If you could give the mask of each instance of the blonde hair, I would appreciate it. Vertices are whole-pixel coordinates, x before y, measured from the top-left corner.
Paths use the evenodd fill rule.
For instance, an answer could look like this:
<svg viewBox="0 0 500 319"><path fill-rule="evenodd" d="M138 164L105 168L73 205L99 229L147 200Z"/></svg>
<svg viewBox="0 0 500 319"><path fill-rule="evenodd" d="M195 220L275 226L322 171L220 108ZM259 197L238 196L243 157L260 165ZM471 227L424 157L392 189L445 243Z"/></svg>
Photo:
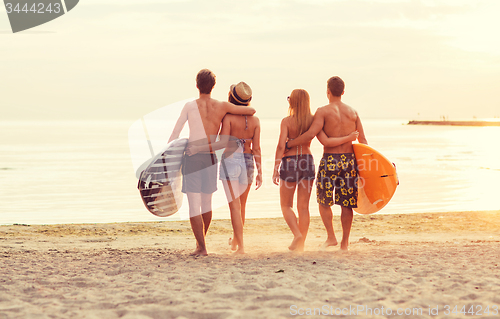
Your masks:
<svg viewBox="0 0 500 319"><path fill-rule="evenodd" d="M294 121L298 131L298 135L300 135L307 131L312 124L313 118L310 108L310 99L309 95L307 91L303 89L294 89L289 98L289 114Z"/></svg>

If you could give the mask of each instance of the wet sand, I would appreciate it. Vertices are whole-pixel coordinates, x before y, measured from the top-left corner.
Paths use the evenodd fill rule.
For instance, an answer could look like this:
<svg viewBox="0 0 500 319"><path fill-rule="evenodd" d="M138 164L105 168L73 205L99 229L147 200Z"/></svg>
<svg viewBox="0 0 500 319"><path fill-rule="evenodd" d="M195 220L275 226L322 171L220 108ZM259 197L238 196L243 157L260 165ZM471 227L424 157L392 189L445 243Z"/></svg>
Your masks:
<svg viewBox="0 0 500 319"><path fill-rule="evenodd" d="M208 257L195 257L188 255L196 246L188 222L168 222L31 226L23 225L0 226L0 319L5 318L287 318L310 314L308 318L330 315L355 315L361 318L382 318L398 316L398 311L406 318L464 318L463 308L469 317L473 313L484 318L500 318L500 212L472 212L355 216L348 253L341 252L337 246L320 252L319 247L326 238L320 218L312 218L304 253L288 252L292 236L283 219L249 219L245 226L246 255L232 255L228 245L231 229L229 220L214 220L207 237ZM334 225L339 241L341 232L339 217L334 216Z"/></svg>

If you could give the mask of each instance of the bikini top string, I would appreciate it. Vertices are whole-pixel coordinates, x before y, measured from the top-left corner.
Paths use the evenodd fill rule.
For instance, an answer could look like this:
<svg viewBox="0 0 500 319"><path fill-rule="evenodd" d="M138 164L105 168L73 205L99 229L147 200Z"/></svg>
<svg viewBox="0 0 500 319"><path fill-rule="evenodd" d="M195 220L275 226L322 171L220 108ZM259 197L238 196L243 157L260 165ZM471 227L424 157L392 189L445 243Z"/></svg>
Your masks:
<svg viewBox="0 0 500 319"><path fill-rule="evenodd" d="M239 141L243 149L244 152L245 144L245 143L247 139L243 138L239 139ZM248 120L246 114L245 117L245 130L248 130Z"/></svg>

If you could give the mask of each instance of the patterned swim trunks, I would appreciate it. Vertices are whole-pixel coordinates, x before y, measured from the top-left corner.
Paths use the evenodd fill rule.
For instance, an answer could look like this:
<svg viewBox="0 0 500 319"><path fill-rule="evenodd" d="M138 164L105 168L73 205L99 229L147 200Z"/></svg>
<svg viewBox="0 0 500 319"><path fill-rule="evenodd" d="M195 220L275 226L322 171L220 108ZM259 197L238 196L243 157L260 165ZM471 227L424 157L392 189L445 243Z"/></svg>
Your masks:
<svg viewBox="0 0 500 319"><path fill-rule="evenodd" d="M320 162L317 178L317 201L319 204L331 206L334 204L350 208L357 208L358 186L357 188L358 170L354 153L345 153L331 154L325 153Z"/></svg>

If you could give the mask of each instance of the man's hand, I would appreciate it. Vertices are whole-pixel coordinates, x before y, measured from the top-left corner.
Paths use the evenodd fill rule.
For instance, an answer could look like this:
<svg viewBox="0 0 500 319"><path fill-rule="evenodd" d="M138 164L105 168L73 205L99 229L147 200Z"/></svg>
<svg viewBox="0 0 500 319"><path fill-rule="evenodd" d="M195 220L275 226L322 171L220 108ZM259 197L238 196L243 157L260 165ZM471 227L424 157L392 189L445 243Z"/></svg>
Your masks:
<svg viewBox="0 0 500 319"><path fill-rule="evenodd" d="M284 150L283 155L284 156L286 156L287 153L291 151L291 147L288 146L288 142L294 140L292 139L287 139L287 143L286 141Z"/></svg>
<svg viewBox="0 0 500 319"><path fill-rule="evenodd" d="M185 153L189 156L191 156L199 152L199 150L198 146L192 145L190 145L186 148Z"/></svg>
<svg viewBox="0 0 500 319"><path fill-rule="evenodd" d="M358 132L357 130L353 132L348 135L349 139L352 141L358 140L357 139L359 135L359 130Z"/></svg>

